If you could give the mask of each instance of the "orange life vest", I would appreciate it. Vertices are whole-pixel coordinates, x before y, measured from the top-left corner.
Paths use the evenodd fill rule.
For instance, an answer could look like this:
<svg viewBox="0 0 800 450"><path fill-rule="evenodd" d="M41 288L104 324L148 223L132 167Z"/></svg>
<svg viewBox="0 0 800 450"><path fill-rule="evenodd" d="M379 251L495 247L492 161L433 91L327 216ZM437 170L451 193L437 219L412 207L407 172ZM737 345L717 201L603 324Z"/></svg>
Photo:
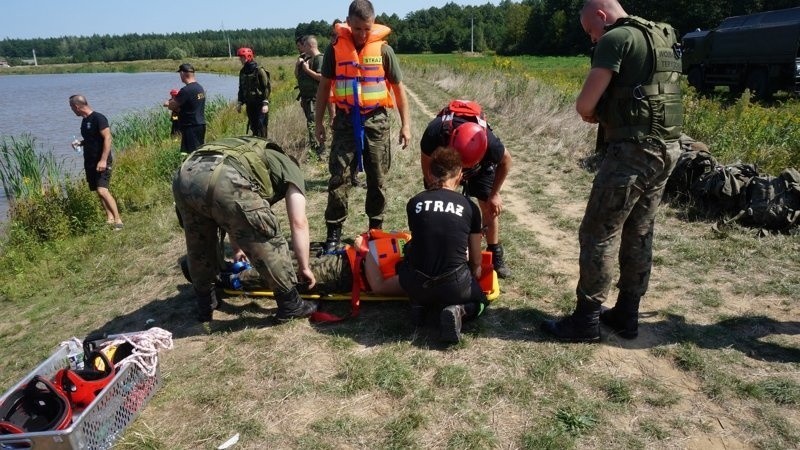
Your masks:
<svg viewBox="0 0 800 450"><path fill-rule="evenodd" d="M363 48L359 52L355 48L350 27L345 24L336 24L337 40L333 46L336 65L335 71L336 75L333 85L333 98L336 106L348 112L354 107L359 106L361 113L367 113L379 107L393 108L393 100L390 92L391 86L385 76L381 50L382 46L386 44L385 38L392 30L384 25L374 24Z"/></svg>
<svg viewBox="0 0 800 450"><path fill-rule="evenodd" d="M363 239L361 247L357 248L352 246L347 246L345 250L352 270L353 276L357 278L362 291L366 291L368 285L360 266L357 262L359 258L372 257L376 258L384 280L396 275L395 266L403 257L403 246L411 239L411 235L406 232L389 232L378 229L373 229L361 235Z"/></svg>

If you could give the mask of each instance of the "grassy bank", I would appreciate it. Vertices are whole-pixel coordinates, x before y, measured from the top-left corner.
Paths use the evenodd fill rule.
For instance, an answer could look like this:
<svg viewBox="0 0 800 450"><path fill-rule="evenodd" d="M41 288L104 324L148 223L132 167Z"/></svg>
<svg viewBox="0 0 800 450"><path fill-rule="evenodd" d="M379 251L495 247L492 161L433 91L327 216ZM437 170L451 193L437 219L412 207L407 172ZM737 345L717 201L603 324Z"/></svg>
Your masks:
<svg viewBox="0 0 800 450"><path fill-rule="evenodd" d="M195 325L193 295L175 262L185 250L164 180L153 184L163 201L126 213L126 229L116 234L104 229L34 247L4 246L0 264L0 314L13 319L0 322L0 387L7 388L44 358L60 340L97 331L112 333L144 329L149 319L174 333L176 348L161 355L163 386L120 442L119 448L185 449L214 448L237 432L242 436L237 448L529 448L796 448L800 443L800 311L795 298L800 289L800 235L759 238L749 229L733 227L724 234L713 233L708 222L686 220L681 210L666 206L659 211L652 285L642 307L641 337L629 342L605 333L600 345L552 344L538 330L539 320L571 310L577 273L577 228L593 177L579 165L594 143L594 128L578 121L572 106L573 92L549 85L547 78L482 62L474 71L453 70L446 64L412 60L405 65L412 106L412 148L394 148L388 185L387 228L405 228L404 202L421 188L417 142L431 116L452 97L473 98L485 105L492 124L514 158L514 167L503 191L502 237L514 276L501 284L502 295L481 320L468 326L465 341L452 349L439 346L435 332L410 326L404 303L367 303L359 318L334 326L313 326L305 321L274 325L274 301L231 296L210 327ZM326 164L304 157L304 122L288 81L278 87L270 122L270 135L304 162L313 240L324 238ZM209 127L209 140L241 130L245 119L229 106L220 108ZM366 227L363 189L353 189L345 235L352 236ZM327 311L347 313L347 303L325 304ZM131 146L123 152L132 156L154 146ZM150 166L150 158L136 157L130 166Z"/></svg>

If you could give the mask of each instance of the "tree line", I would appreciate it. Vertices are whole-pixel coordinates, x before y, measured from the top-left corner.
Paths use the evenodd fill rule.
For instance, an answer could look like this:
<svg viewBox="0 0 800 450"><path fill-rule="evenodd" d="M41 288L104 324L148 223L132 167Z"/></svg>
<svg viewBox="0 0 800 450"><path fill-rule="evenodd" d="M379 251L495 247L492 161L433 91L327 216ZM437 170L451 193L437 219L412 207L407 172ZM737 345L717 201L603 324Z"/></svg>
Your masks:
<svg viewBox="0 0 800 450"><path fill-rule="evenodd" d="M578 15L584 0L524 0L519 2L504 0L497 5L465 6L449 3L440 8L433 7L412 12L401 18L396 15L379 14L375 21L389 26L393 31L388 40L397 53L445 53L471 51L507 55L576 55L589 53L590 43L579 24ZM40 62L53 63L144 60L149 59L176 59L229 56L242 46L252 47L257 55L270 56L290 55L296 52L295 37L307 34L317 34L322 50L329 41L333 20L299 23L295 28L218 30L183 33L70 36L30 39L3 39L0 43L0 57L4 57L13 65L30 58L34 49ZM677 0L666 2L662 0L622 0L627 13L651 20L668 22L682 34L693 30L714 28L726 17L797 6L795 0Z"/></svg>

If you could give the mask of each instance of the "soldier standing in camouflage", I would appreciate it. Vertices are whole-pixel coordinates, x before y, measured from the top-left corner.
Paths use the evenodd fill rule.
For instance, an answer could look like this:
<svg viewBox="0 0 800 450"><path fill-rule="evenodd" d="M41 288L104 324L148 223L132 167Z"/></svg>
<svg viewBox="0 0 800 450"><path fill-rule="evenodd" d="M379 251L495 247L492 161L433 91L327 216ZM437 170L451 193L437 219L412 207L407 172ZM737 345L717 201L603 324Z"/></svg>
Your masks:
<svg viewBox="0 0 800 450"><path fill-rule="evenodd" d="M401 122L399 141L404 149L410 141L410 121L398 58L384 39L391 31L388 27L375 23L375 11L369 0L354 0L350 5L346 24L336 24L336 38L325 52L320 83L317 92L315 118L316 137L320 144L325 142L326 132L323 120L329 100L337 105L332 127L333 134L329 164L328 200L325 215L327 234L324 250L328 252L335 250L340 245L342 226L348 215L348 195L352 185L348 182L346 173L354 163L358 168L362 161L367 183L365 210L369 219L368 228L382 228L386 198L384 190L384 179L391 165L388 109L397 106Z"/></svg>
<svg viewBox="0 0 800 450"><path fill-rule="evenodd" d="M666 24L656 23L628 15L617 0L587 0L580 14L581 26L596 45L591 68L576 102L576 109L585 122L601 124L608 147L595 178L579 233L580 251L580 276L576 291L578 304L573 314L558 321L549 320L542 323L542 329L560 340L578 342L594 342L600 339L599 325L601 321L622 337L630 340L638 336L638 313L640 300L647 290L652 266L652 246L655 216L667 180L680 154L678 139L681 133L683 116L680 85L681 62L674 29ZM619 292L615 306L610 309L600 307L606 299L612 278L615 243L619 240L620 277L617 285Z"/></svg>
<svg viewBox="0 0 800 450"><path fill-rule="evenodd" d="M298 58L295 69L295 74L297 79L299 92L298 98L306 120L308 135L308 143L310 148L314 148L317 155L321 157L325 150L324 143L317 144L316 140L315 125L315 109L316 95L319 83L324 55L319 51L317 41L315 35L309 35L302 38L303 53Z"/></svg>
<svg viewBox="0 0 800 450"><path fill-rule="evenodd" d="M298 281L287 242L281 233L278 220L272 209L273 204L284 198L291 231L291 245L298 262L299 272L312 288L316 279L309 266L309 231L305 208L304 179L300 168L275 144L260 137L226 138L206 144L194 152L182 165L173 182L173 193L185 232L189 272L196 295L200 322L212 321L212 312L219 306L213 285L219 270L217 263L217 233L219 228L227 232L240 260L246 256L275 295L278 308L276 316L279 321L308 316L316 309L316 304L300 299L296 286Z"/></svg>

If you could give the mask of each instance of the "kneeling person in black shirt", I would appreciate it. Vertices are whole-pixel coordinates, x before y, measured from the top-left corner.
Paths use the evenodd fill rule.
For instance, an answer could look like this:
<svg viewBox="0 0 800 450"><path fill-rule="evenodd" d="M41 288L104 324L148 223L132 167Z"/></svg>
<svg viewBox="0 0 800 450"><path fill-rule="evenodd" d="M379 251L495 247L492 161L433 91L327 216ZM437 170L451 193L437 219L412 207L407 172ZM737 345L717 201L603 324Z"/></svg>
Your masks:
<svg viewBox="0 0 800 450"><path fill-rule="evenodd" d="M474 155L464 155L449 147L440 147L431 154L430 174L433 180L428 189L414 196L407 204L406 210L412 239L406 246L406 258L397 265L400 284L408 294L412 307L412 319L423 317L427 309L440 309L441 340L455 344L460 341L462 320L477 318L489 303L478 282L481 269L481 212L477 205L468 198L456 192L462 177L462 167L469 168Z"/></svg>

